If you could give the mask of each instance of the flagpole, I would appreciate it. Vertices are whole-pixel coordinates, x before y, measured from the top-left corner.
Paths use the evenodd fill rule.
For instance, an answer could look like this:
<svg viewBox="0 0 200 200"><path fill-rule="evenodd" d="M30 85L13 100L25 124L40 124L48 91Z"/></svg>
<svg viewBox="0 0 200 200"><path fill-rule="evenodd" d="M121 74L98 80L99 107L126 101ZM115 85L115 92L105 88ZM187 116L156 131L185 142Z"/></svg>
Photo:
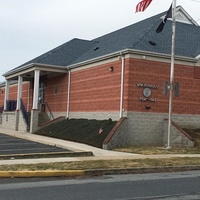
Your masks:
<svg viewBox="0 0 200 200"><path fill-rule="evenodd" d="M175 49L175 37L176 21L175 17L176 13L176 0L173 0L172 13L172 39L171 56L171 64L170 77L170 81L169 90L170 88L169 97L169 112L168 129L168 136L167 147L165 148L170 149L171 147L170 141L171 137L171 132L172 116L172 107L173 93L174 73L174 65Z"/></svg>

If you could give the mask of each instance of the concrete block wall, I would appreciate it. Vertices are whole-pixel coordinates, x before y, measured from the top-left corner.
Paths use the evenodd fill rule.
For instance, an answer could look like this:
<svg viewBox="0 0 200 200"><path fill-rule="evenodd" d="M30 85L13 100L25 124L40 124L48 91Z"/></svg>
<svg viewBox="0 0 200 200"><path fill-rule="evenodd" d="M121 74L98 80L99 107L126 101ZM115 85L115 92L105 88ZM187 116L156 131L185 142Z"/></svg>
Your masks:
<svg viewBox="0 0 200 200"><path fill-rule="evenodd" d="M103 149L107 149L108 150L120 147L126 147L128 143L126 142L128 141L127 134L127 123L126 118L121 118L115 126L111 131L104 141L103 144Z"/></svg>
<svg viewBox="0 0 200 200"><path fill-rule="evenodd" d="M118 121L120 117L119 118L120 114L119 112L70 112L69 117L71 119L73 118L78 119L82 118L85 119L91 119L102 120L111 118L114 121ZM124 116L126 116L126 113L124 113Z"/></svg>
<svg viewBox="0 0 200 200"><path fill-rule="evenodd" d="M14 130L18 131L22 131L26 132L26 124L25 122L21 111L15 111L13 112L4 112L2 115L2 124L0 126L2 128Z"/></svg>
<svg viewBox="0 0 200 200"><path fill-rule="evenodd" d="M181 129L182 128L177 125L178 124L172 123L171 129L170 140L170 146L185 147L194 147L194 142L190 136ZM168 120L164 120L164 133L163 142L165 146L167 146L168 136Z"/></svg>
<svg viewBox="0 0 200 200"><path fill-rule="evenodd" d="M195 114L191 115L193 114L174 114L173 116L173 120L175 123L183 128L192 129L200 128L200 115Z"/></svg>
<svg viewBox="0 0 200 200"><path fill-rule="evenodd" d="M10 129L15 130L16 128L16 119L15 112L4 112L2 115L2 123L1 127L6 129Z"/></svg>
<svg viewBox="0 0 200 200"><path fill-rule="evenodd" d="M163 144L163 122L164 120L167 116L167 114L157 113L151 113L133 112L129 112L127 115L127 128L128 146L137 145L155 145L162 146Z"/></svg>
<svg viewBox="0 0 200 200"><path fill-rule="evenodd" d="M27 131L27 126L24 118L21 109L19 112L18 126L18 131L28 132Z"/></svg>
<svg viewBox="0 0 200 200"><path fill-rule="evenodd" d="M38 130L38 125L39 111L37 110L32 110L31 113L31 118L30 129L30 133L34 133L35 132Z"/></svg>
<svg viewBox="0 0 200 200"><path fill-rule="evenodd" d="M127 144L128 146L139 145L152 145L165 146L166 144L166 138L164 141L163 137L164 139L166 132L166 125L164 121L168 118L168 114L156 113L150 113L132 112L128 112L125 126L126 126L125 133L127 140ZM198 115L192 117L189 115L184 115L174 114L172 117L173 121L179 125L179 126L184 128L199 127L200 129L200 124L199 122L200 116ZM188 141L187 137L186 137L178 132L178 133L175 134L174 139L172 136L172 140L177 141L179 136L179 140L180 144L186 144L186 146L192 146L192 142L190 145L190 141Z"/></svg>

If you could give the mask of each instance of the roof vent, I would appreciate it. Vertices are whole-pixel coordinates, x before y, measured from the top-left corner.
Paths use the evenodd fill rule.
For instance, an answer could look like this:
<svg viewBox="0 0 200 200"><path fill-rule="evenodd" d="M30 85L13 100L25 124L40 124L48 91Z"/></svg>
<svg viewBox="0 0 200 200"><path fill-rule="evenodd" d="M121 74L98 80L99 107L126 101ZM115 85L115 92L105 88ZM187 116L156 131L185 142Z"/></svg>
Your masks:
<svg viewBox="0 0 200 200"><path fill-rule="evenodd" d="M157 44L153 41L149 41L149 43L153 46L155 46Z"/></svg>
<svg viewBox="0 0 200 200"><path fill-rule="evenodd" d="M99 47L95 47L94 50L95 51L99 49Z"/></svg>

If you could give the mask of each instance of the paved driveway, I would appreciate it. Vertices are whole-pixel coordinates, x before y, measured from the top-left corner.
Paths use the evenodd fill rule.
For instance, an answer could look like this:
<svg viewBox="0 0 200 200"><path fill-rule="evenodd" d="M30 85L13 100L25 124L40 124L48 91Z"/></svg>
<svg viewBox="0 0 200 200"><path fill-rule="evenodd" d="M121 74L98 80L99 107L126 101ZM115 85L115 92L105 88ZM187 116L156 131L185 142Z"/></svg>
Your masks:
<svg viewBox="0 0 200 200"><path fill-rule="evenodd" d="M21 139L14 137L6 135L0 133L0 155L18 154L22 154L39 153L52 153L61 152L71 152L68 150L59 148L43 144L38 143L23 139Z"/></svg>

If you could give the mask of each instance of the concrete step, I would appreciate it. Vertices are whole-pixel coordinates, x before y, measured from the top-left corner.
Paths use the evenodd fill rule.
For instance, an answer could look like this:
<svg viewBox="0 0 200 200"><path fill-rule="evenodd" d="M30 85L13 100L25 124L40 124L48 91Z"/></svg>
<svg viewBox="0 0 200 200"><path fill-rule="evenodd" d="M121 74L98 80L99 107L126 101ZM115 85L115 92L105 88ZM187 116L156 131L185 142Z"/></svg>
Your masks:
<svg viewBox="0 0 200 200"><path fill-rule="evenodd" d="M45 123L49 121L50 120L47 114L48 113L41 112L39 113L38 124L40 125Z"/></svg>

